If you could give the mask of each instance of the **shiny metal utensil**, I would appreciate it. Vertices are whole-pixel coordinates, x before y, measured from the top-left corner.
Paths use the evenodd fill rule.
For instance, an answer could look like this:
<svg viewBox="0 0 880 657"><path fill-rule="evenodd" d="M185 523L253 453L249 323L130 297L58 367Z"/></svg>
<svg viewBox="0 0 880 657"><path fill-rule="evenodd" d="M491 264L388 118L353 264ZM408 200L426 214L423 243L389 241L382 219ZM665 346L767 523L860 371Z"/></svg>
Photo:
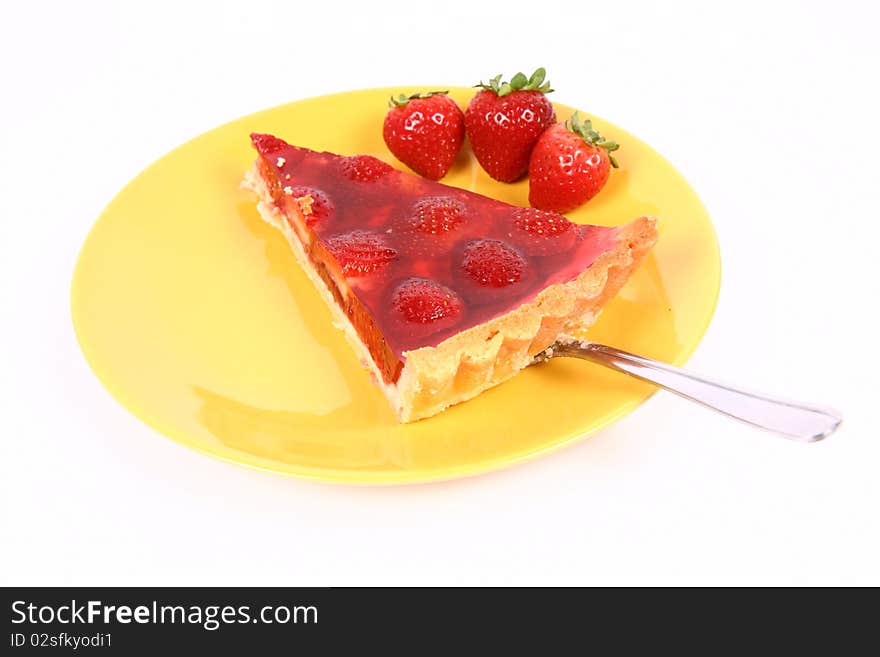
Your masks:
<svg viewBox="0 0 880 657"><path fill-rule="evenodd" d="M842 422L842 414L831 408L780 399L734 387L687 372L680 368L604 345L582 341L558 342L536 356L533 363L537 363L561 356L581 358L630 375L658 386L697 403L754 426L780 434L789 439L805 442L819 441L832 434Z"/></svg>

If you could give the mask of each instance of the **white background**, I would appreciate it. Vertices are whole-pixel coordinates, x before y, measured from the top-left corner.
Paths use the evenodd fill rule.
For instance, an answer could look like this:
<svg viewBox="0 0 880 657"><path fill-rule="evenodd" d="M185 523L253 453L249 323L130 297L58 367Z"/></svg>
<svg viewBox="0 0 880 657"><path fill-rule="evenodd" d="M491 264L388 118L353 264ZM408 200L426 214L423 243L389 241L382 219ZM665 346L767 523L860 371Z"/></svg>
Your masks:
<svg viewBox="0 0 880 657"><path fill-rule="evenodd" d="M215 2L200 5L176 3L13 3L0 21L0 66L4 96L0 103L0 289L0 584L346 585L350 584L880 584L878 382L878 135L876 11L863 2L759 3L536 3L490 11L475 3L409 2L382 10L379 4ZM323 485L256 473L198 455L150 430L113 401L94 378L77 348L69 316L69 285L76 254L92 222L122 185L168 149L229 119L293 99L352 88L438 81L460 84L546 65L560 102L581 106L638 134L676 164L700 194L716 224L723 256L723 285L717 315L690 367L751 387L838 406L847 418L840 432L822 444L798 445L746 427L663 393L594 438L531 463L477 478L400 489Z"/></svg>

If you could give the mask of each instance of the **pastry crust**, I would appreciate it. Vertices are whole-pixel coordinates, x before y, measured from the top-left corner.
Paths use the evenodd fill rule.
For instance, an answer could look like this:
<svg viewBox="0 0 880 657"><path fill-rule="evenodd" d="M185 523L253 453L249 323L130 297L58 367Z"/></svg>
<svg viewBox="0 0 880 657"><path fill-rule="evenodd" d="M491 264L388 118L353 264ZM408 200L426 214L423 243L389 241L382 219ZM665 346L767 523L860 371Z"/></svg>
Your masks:
<svg viewBox="0 0 880 657"><path fill-rule="evenodd" d="M618 229L615 246L598 257L589 268L569 282L551 285L539 292L533 300L501 316L453 335L435 346L416 349L404 353L405 362L397 382L386 383L360 337L307 256L299 236L308 236L303 216L284 216L275 203L256 166L244 176L243 186L258 195L257 209L263 219L283 232L297 260L321 294L334 316L334 324L342 329L360 359L373 375L401 422L409 422L432 416L452 405L467 400L508 379L530 364L534 356L546 349L559 338L579 332L592 325L605 305L620 289L657 240L656 221L653 217L641 217Z"/></svg>

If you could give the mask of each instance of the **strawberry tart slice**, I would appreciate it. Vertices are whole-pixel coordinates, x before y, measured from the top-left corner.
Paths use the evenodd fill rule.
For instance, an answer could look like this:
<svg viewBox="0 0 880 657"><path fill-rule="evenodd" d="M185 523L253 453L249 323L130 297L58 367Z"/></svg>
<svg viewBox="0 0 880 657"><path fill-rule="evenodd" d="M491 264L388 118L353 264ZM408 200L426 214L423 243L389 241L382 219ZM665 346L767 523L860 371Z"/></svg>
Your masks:
<svg viewBox="0 0 880 657"><path fill-rule="evenodd" d="M619 228L574 224L560 214L513 206L484 196L396 170L379 159L365 155L347 157L293 146L269 134L252 134L251 139L259 157L243 183L257 194L260 216L285 234L299 263L313 281L360 358L369 369L402 423L426 418L510 378L555 341L591 325L607 301L614 296L656 241L655 220L645 216Z"/></svg>

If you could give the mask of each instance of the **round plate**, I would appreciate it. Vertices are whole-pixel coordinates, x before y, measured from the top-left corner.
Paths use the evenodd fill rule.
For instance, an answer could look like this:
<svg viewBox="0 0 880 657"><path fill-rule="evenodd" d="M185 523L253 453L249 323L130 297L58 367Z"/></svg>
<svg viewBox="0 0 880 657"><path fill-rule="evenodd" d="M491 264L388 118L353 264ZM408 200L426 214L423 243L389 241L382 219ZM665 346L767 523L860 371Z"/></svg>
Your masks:
<svg viewBox="0 0 880 657"><path fill-rule="evenodd" d="M331 320L328 309L294 260L282 235L259 219L253 198L238 185L255 157L247 135L252 131L273 133L296 145L343 154L371 153L403 169L385 147L380 130L390 94L418 92L416 87L361 90L308 99L253 114L199 136L151 165L120 192L93 227L80 254L72 285L72 309L76 333L90 366L115 398L144 422L185 445L229 461L274 472L339 482L386 483L426 481L479 473L526 460L589 435L634 409L654 391L650 386L583 361L562 359L523 371L512 380L432 418L401 426ZM616 226L645 213L660 217L659 242L652 253L590 331L589 338L672 363L683 363L699 342L713 314L720 282L720 261L714 229L695 192L664 158L626 131L593 116L602 135L621 144L620 165L598 197L569 215L575 221ZM466 146L445 181L517 205L528 205L528 182L501 184L485 175ZM455 87L450 94L464 107L475 90ZM556 105L559 120L569 117L571 108Z"/></svg>

